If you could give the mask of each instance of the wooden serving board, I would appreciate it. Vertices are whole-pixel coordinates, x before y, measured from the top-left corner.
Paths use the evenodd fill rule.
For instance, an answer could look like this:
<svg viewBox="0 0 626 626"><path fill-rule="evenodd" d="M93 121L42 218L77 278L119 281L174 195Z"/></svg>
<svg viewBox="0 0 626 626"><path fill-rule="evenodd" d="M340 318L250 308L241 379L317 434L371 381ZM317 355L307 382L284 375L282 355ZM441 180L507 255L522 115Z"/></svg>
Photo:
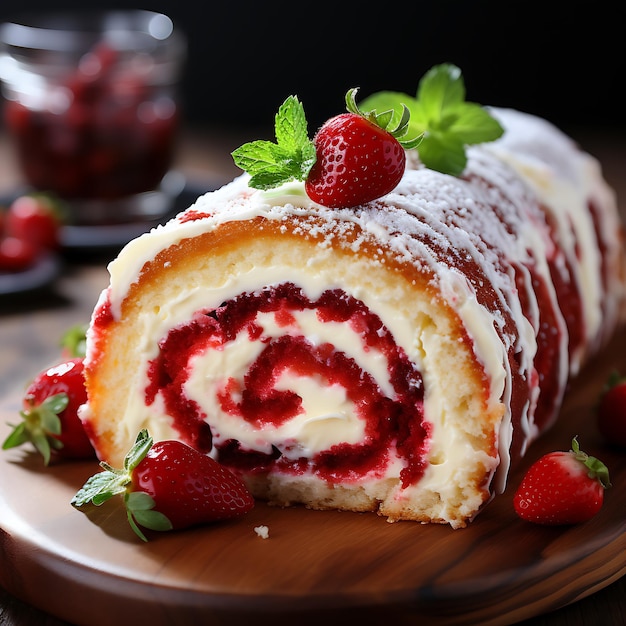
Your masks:
<svg viewBox="0 0 626 626"><path fill-rule="evenodd" d="M571 384L558 426L531 447L523 465L511 475L508 491L491 502L466 530L407 522L391 524L373 514L310 511L303 508L281 509L258 503L252 512L238 520L175 533L156 534L147 544L137 539L127 523L120 498L85 513L74 509L69 501L85 480L99 469L95 462L64 463L44 468L40 457L26 448L0 452L0 584L17 597L64 620L89 626L180 625L299 624L336 624L355 619L361 623L424 623L444 625L507 625L556 609L605 587L626 573L626 454L606 446L596 431L592 408L611 369L626 371L626 335L625 331ZM603 459L610 468L612 484L600 513L587 523L571 527L541 527L520 521L512 509L512 494L526 467L543 453L556 449L568 449L573 436L578 434L582 449ZM9 432L5 422L15 422L20 400L19 391L0 402L0 439ZM262 539L253 530L261 524L269 527L269 539Z"/></svg>

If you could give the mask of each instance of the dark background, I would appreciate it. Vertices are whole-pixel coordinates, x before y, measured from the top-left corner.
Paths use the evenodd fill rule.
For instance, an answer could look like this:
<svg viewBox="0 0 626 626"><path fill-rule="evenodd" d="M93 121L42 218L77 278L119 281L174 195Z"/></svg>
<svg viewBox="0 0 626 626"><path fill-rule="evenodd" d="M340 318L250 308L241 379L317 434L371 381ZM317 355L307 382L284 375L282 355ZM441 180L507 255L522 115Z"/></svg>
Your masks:
<svg viewBox="0 0 626 626"><path fill-rule="evenodd" d="M626 34L622 20L607 2L553 3L432 0L421 2L379 0L373 8L357 2L254 2L250 0L158 1L140 5L130 0L116 2L27 0L12 2L0 1L0 22L27 11L54 11L108 8L140 8L166 12L188 37L188 59L181 89L185 119L190 125L267 127L271 134L276 109L289 94L297 94L305 107L312 131L327 118L344 110L344 95L349 87L359 86L361 98L382 88L415 93L420 76L434 64L451 61L463 70L468 99L484 104L515 107L547 118L568 131L583 126L624 130L625 108L621 94L625 68Z"/></svg>

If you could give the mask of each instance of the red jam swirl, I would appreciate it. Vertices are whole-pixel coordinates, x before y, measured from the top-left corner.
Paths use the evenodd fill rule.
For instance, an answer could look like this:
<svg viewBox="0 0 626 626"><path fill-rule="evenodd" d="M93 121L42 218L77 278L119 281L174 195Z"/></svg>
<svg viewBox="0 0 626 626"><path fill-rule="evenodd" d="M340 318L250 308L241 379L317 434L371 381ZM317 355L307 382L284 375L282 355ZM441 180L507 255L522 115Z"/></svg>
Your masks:
<svg viewBox="0 0 626 626"><path fill-rule="evenodd" d="M7 100L4 113L6 126L14 141L19 162L27 182L36 189L55 193L64 199L84 199L113 200L156 189L172 164L178 128L178 114L174 99L161 87L148 84L140 74L127 71L121 73L118 68L118 52L103 44L98 44L84 59L80 66L47 86L45 98L36 107L23 99Z"/></svg>
<svg viewBox="0 0 626 626"><path fill-rule="evenodd" d="M404 464L400 477L405 487L418 481L424 472L430 429L423 416L423 387L421 375L376 315L369 311L363 303L337 289L324 292L317 300L311 301L296 285L285 283L252 293L244 293L216 308L199 313L189 322L170 331L160 344L160 355L150 363L146 403L151 404L160 393L181 437L193 446L206 452L210 450L214 439L202 408L184 394L183 387L190 375L190 358L211 350L219 350L245 332L250 341L260 341L265 345L257 358L251 362L243 379L229 378L219 395L221 410L260 429L278 426L302 412L302 398L292 390L276 390L275 383L283 371L301 377L311 377L325 385L341 385L355 408L355 414L365 423L362 442L337 444L310 456L288 457L274 447L270 454L244 448L237 440L229 439L216 444L220 462L228 466L251 472L279 471L297 475L309 470L324 480L358 481L364 478L382 477L390 461L390 452L395 451ZM273 313L279 324L289 325L293 319L293 312L314 310L322 323L340 322L348 325L361 340L365 351L377 351L385 357L394 397L386 397L370 374L359 366L355 360L329 343L313 345L304 335L286 332L280 337L268 337L256 320L258 313Z"/></svg>

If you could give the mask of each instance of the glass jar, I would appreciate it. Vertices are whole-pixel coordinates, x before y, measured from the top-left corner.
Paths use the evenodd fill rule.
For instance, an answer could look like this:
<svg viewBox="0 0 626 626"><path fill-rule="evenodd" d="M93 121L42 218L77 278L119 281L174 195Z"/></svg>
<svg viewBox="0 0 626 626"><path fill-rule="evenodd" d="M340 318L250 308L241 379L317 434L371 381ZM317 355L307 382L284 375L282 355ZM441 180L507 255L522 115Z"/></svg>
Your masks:
<svg viewBox="0 0 626 626"><path fill-rule="evenodd" d="M0 78L3 87L5 125L15 145L18 161L26 182L35 190L53 193L70 204L74 222L116 222L147 217L164 209L163 187L173 162L179 127L179 109L176 92L186 51L185 39L165 14L135 10L82 14L49 14L5 23L0 28Z"/></svg>

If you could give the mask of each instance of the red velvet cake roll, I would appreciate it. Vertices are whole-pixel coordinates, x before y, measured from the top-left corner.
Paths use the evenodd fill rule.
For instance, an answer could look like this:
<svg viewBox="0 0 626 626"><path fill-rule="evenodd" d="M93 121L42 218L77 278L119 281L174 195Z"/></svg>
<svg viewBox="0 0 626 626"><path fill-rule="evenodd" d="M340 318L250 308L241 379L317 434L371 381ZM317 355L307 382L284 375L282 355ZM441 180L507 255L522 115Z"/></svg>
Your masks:
<svg viewBox="0 0 626 626"><path fill-rule="evenodd" d="M297 182L270 192L251 189L247 174L203 197L176 218L129 243L110 265L110 285L102 294L89 328L86 373L88 401L80 413L100 458L118 466L140 430L146 427L155 440L181 439L242 475L256 497L278 505L303 504L311 508L377 512L391 520L410 520L466 526L490 498L504 488L510 467L557 418L567 382L614 331L622 316L624 279L621 230L613 194L604 181L597 162L546 121L511 110L492 109L506 131L499 141L470 148L465 173L457 178L411 163L397 188L379 199L351 209L328 209L311 201Z"/></svg>

